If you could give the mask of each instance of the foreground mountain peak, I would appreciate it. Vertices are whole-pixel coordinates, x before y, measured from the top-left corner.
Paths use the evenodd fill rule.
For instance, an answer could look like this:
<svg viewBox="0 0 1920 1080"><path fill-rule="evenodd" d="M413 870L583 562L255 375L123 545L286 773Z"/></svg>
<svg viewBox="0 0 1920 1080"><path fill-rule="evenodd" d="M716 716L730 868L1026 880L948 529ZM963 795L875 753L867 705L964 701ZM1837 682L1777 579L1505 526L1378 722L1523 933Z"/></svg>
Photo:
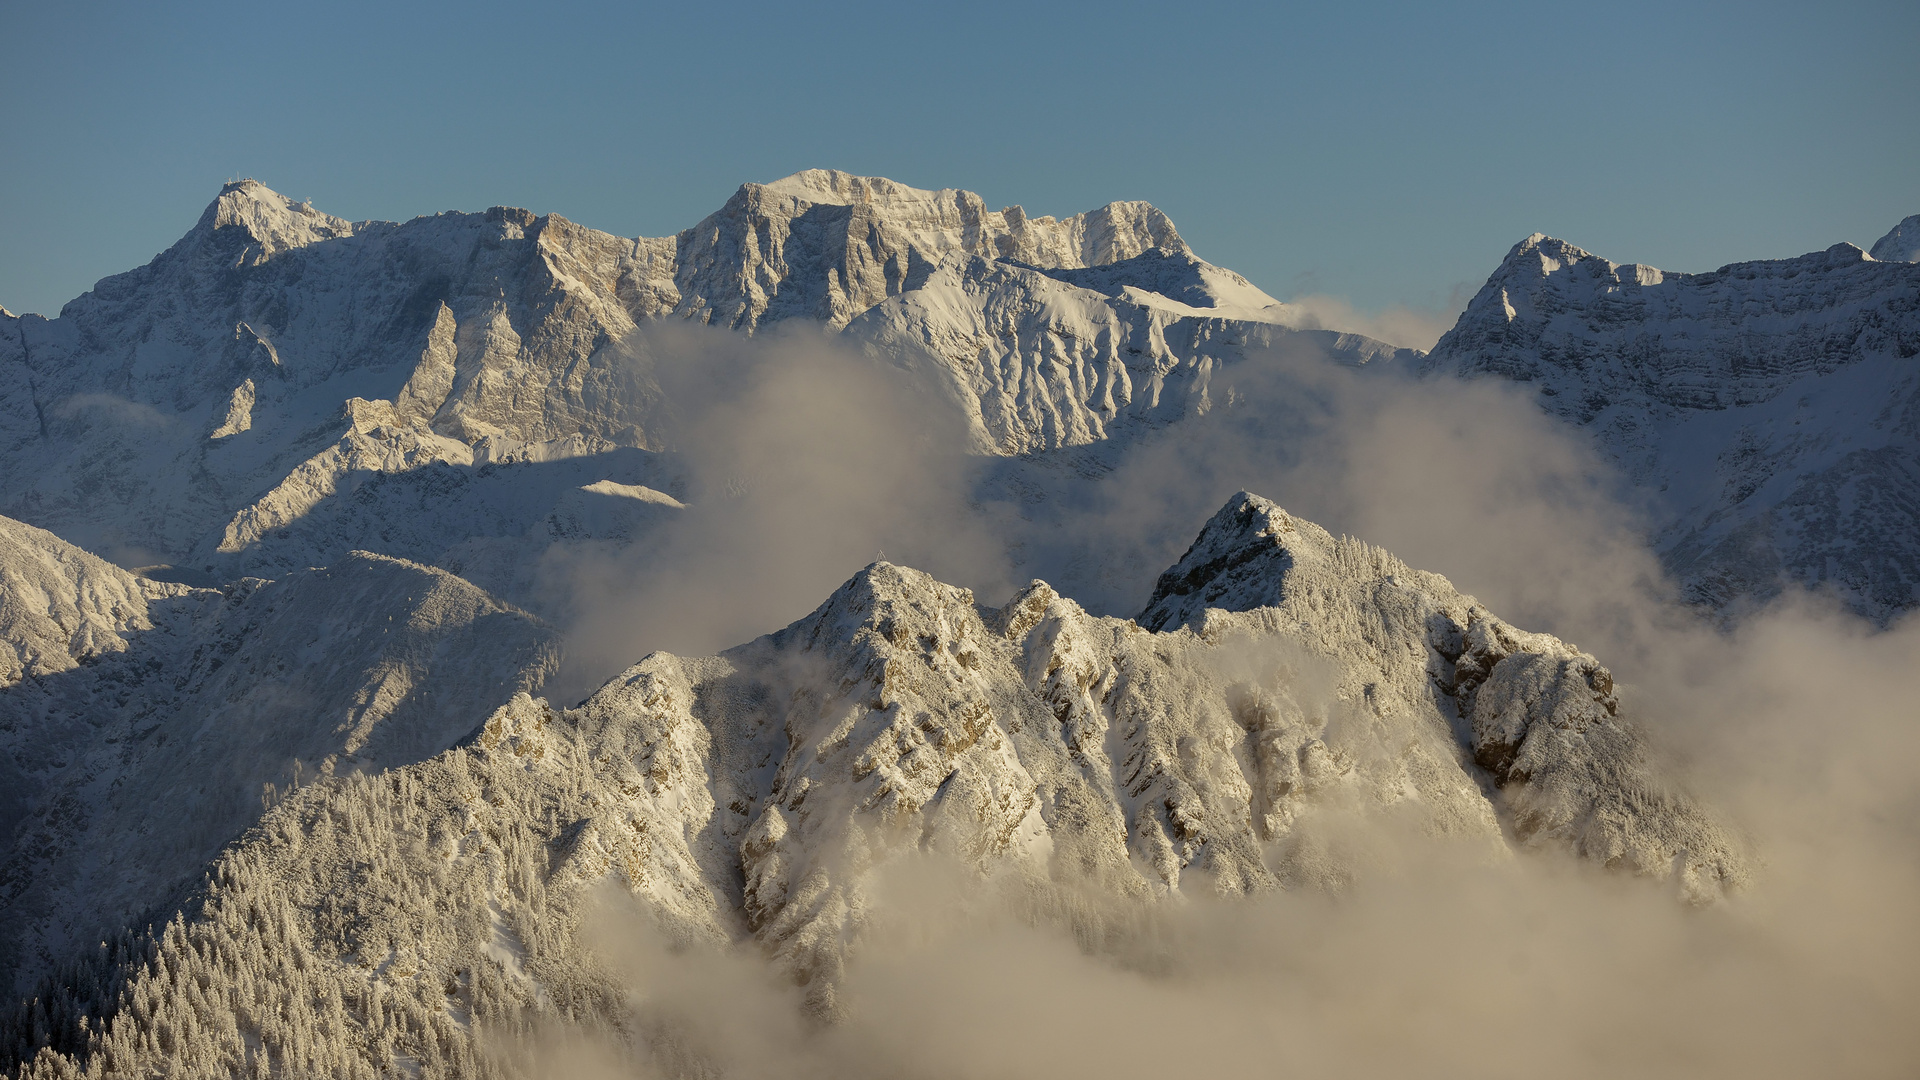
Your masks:
<svg viewBox="0 0 1920 1080"><path fill-rule="evenodd" d="M1748 876L1743 846L1659 775L1604 666L1554 637L1517 630L1434 576L1240 491L1213 517L1156 592L1151 625L1095 615L1037 580L997 609L920 571L881 561L867 565L800 621L711 658L651 653L569 711L528 696L547 660L538 626L476 599L459 619L422 620L460 580L365 556L229 597L202 590L209 633L180 632L182 653L245 635L287 639L274 656L242 644L181 710L177 737L99 765L91 783L154 793L181 777L244 775L258 711L224 708L227 672L269 670L308 637L307 617L322 601L393 634L341 627L299 669L365 671L388 704L430 703L434 716L383 716L384 746L339 740L365 719L304 725L301 760L378 760L298 789L218 858L190 907L145 943L124 936L79 977L43 988L55 1020L17 1026L17 1060L51 1044L31 1075L67 1076L56 1050L136 1074L165 1052L147 1033L183 1030L223 1069L271 1060L302 1074L345 1073L404 1054L431 1076L472 1055L475 1020L548 1019L565 1002L572 1022L616 1028L622 1006L590 991L605 974L573 933L597 897L628 893L674 942L748 943L794 979L815 1016L846 1016L840 988L877 927L907 912L887 876L932 854L955 871L955 887L997 888L1032 912L1083 910L1089 898L1123 913L1194 895L1244 896L1279 889L1344 890L1370 871L1368 848L1345 843L1354 828L1426 839L1472 868L1544 847L1666 882L1685 899L1708 902ZM29 913L43 971L81 938L57 920L62 892L47 884ZM120 875L140 847L138 822L123 813L70 849L122 851L96 869ZM431 733L445 746L482 716L461 686L503 704L470 736L441 752L392 736ZM304 1031L345 1032L302 1065ZM233 978L227 956L271 976ZM207 988L206 998L165 991L171 982Z"/></svg>
<svg viewBox="0 0 1920 1080"><path fill-rule="evenodd" d="M1235 494L1206 524L1186 554L1160 577L1146 607L1135 620L1150 630L1165 630L1197 621L1207 609L1242 610L1278 603L1288 573L1302 558L1313 559L1325 551L1333 538L1317 526L1293 518L1274 502L1244 490Z"/></svg>

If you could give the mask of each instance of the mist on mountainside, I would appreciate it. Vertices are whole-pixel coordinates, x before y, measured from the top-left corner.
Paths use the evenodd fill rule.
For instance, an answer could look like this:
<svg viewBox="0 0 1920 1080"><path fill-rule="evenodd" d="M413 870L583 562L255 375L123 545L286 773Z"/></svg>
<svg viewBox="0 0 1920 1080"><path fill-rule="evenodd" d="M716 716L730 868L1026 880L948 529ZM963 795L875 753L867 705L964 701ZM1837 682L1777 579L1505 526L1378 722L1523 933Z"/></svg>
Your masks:
<svg viewBox="0 0 1920 1080"><path fill-rule="evenodd" d="M1202 522L1235 489L1261 491L1300 516L1367 540L1449 578L1515 623L1557 634L1597 654L1618 677L1623 712L1648 728L1656 755L1746 831L1763 865L1751 887L1721 904L1692 909L1661 888L1530 849L1508 865L1483 866L1426 837L1320 819L1321 842L1365 849L1348 887L1227 904L1197 898L1151 911L1095 895L1041 908L933 865L892 872L891 903L871 915L840 992L845 1019L822 1029L802 1020L801 995L752 955L669 945L643 916L612 901L588 931L599 952L617 958L653 1056L640 1061L560 1031L540 1050L500 1048L536 1076L550 1050L593 1075L592 1059L653 1075L683 1075L693 1061L733 1076L1095 1076L1146 1071L1457 1075L1680 1076L1900 1075L1920 1049L1903 1020L1920 1001L1912 911L1920 904L1920 731L1910 723L1910 671L1920 669L1920 619L1879 631L1829 597L1797 591L1729 626L1682 606L1643 539L1648 515L1589 446L1506 386L1414 379L1275 351L1214 374L1206 412L1115 449L1073 448L1015 462L968 459L951 405L898 369L819 338L766 335L754 340L672 331L635 344L689 404L674 422L703 498L648 550L548 566L571 590L575 688L654 648L707 652L785 624L874 557L917 566L997 604L1026 577L1042 577L1096 611L1131 614Z"/></svg>
<svg viewBox="0 0 1920 1080"><path fill-rule="evenodd" d="M689 508L630 550L584 547L549 554L541 578L567 597L562 616L572 630L563 698L580 695L653 648L688 654L717 651L796 620L860 567L883 558L974 589L982 602L997 603L1029 579L1044 579L1094 613L1132 616L1207 518L1236 490L1259 492L1304 518L1388 549L1414 566L1439 572L1514 622L1554 633L1607 657L1633 647L1648 623L1691 625L1643 540L1648 519L1633 490L1584 444L1503 383L1417 380L1388 364L1337 366L1311 346L1268 349L1215 369L1194 416L1121 439L1010 458L971 455L956 406L923 372L802 327L782 327L751 337L670 323L642 328L628 340L627 357L674 402L660 429L685 460Z"/></svg>
<svg viewBox="0 0 1920 1080"><path fill-rule="evenodd" d="M688 478L687 509L631 548L587 544L549 552L538 571L558 596L568 633L568 661L550 696L570 704L649 651L663 649L689 656L716 652L801 618L858 568L883 557L995 595L1010 593L1015 583L990 518L974 511L970 489L977 462L965 453L964 430L950 408L923 395L896 370L847 348L810 326L776 326L753 337L683 324L663 324L638 330L627 342L627 360L659 383L672 409L659 421L663 441L680 453Z"/></svg>
<svg viewBox="0 0 1920 1080"><path fill-rule="evenodd" d="M1906 1020L1915 1000L1913 903L1920 898L1908 829L1883 826L1902 795L1861 805L1828 783L1804 784L1759 830L1772 861L1752 893L1707 910L1688 909L1648 884L1532 852L1505 866L1472 865L1449 857L1427 837L1373 838L1375 866L1338 895L1292 892L1238 902L1201 898L1159 909L1130 908L1108 897L1085 897L1078 909L1037 911L935 866L898 871L840 989L848 1019L824 1029L804 1022L800 989L776 979L751 952L673 948L632 908L605 908L589 937L626 977L636 1018L656 1034L641 1062L587 1075L680 1075L690 1059L730 1076L1085 1077L1246 1072L1268 1075L1498 1077L1533 1075L1690 1077L1901 1076L1920 1047ZM1846 769L1866 753L1915 749L1904 737L1812 760L1816 770ZM1876 726L1850 717L1839 722L1853 741ZM1747 778L1755 796L1779 775ZM1841 807L1800 818L1835 795Z"/></svg>
<svg viewBox="0 0 1920 1080"><path fill-rule="evenodd" d="M1362 310L1345 297L1321 293L1296 294L1286 300L1289 325L1302 329L1321 329L1363 335L1400 347L1428 351L1454 323L1470 294L1457 287L1446 307L1428 308L1396 305L1373 311Z"/></svg>

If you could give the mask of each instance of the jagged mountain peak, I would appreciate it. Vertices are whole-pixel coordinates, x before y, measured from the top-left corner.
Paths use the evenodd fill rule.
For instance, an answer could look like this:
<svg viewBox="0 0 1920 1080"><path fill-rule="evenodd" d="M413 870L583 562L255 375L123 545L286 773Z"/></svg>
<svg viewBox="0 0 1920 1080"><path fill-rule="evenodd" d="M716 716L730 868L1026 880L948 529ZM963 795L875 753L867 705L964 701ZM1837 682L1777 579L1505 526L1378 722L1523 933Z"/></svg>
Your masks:
<svg viewBox="0 0 1920 1080"><path fill-rule="evenodd" d="M1514 245L1468 304L1453 327L1435 345L1426 362L1427 371L1442 366L1450 353L1461 351L1460 344L1532 316L1535 293L1554 291L1558 284L1574 276L1569 268L1580 268L1579 276L1604 288L1620 284L1644 285L1657 284L1667 276L1656 268L1635 264L1619 265L1545 233L1534 232Z"/></svg>
<svg viewBox="0 0 1920 1080"><path fill-rule="evenodd" d="M224 183L219 194L204 212L193 234L204 236L228 229L239 229L261 248L256 257L262 259L284 251L320 241L353 235L354 227L352 223L314 209L309 201L296 201L251 178Z"/></svg>
<svg viewBox="0 0 1920 1080"><path fill-rule="evenodd" d="M1547 234L1536 232L1514 245L1482 289L1481 295L1516 278L1540 280L1576 267L1595 280L1622 285L1657 285L1670 278L1702 278L1710 275L1677 273L1638 263L1617 263ZM1744 268L1761 268L1790 263L1813 266L1843 265L1879 258L1848 242L1840 242L1820 251L1807 253L1792 260L1758 260L1724 265L1709 274L1738 273ZM1903 223L1879 243L1894 248ZM1916 223L1914 242L1920 245L1920 214L1908 221Z"/></svg>
<svg viewBox="0 0 1920 1080"><path fill-rule="evenodd" d="M838 169L805 169L764 184L749 183L743 186L795 197L817 204L848 205L859 203L926 203L959 199L985 203L977 194L962 188L922 189L884 177L859 175ZM1106 205L1160 213L1151 203L1141 200L1119 200ZM1068 220L1027 215L1021 206L1002 207L1000 212L1024 220Z"/></svg>
<svg viewBox="0 0 1920 1080"><path fill-rule="evenodd" d="M743 185L821 205L853 205L870 204L884 211L909 213L947 204L971 210L976 214L987 214L984 200L975 193L958 188L920 189L883 177L868 177L830 169L806 169L763 185ZM1145 224L1152 242L1146 250L1188 252L1169 218L1149 202L1137 200L1119 200L1090 211L1062 219L1046 216L1029 216L1020 205L1011 205L991 213L1009 226L1069 223L1088 219L1118 219ZM1087 260L1089 266L1141 254L1137 251L1127 254Z"/></svg>
<svg viewBox="0 0 1920 1080"><path fill-rule="evenodd" d="M1182 558L1160 576L1145 608L1134 620L1149 631L1171 631L1184 626L1208 635L1210 613L1295 609L1302 624L1331 619L1324 598L1335 594L1366 594L1368 604L1393 604L1381 590L1445 598L1445 603L1485 615L1474 599L1458 593L1444 577L1414 569L1384 550L1352 537L1337 537L1319 525L1296 516L1269 499L1244 490L1230 498L1206 524Z"/></svg>
<svg viewBox="0 0 1920 1080"><path fill-rule="evenodd" d="M1503 260L1503 267L1517 262L1521 265L1532 266L1531 258L1540 255L1574 261L1592 257L1591 253L1559 238L1543 232L1535 231L1514 245Z"/></svg>
<svg viewBox="0 0 1920 1080"><path fill-rule="evenodd" d="M986 612L978 607L972 590L944 583L924 571L880 560L861 568L807 616L785 628L733 651L737 654L759 653L767 648L805 653L850 646L863 654L876 647L885 655L899 648L940 651L944 642L968 636L959 623L978 621ZM956 655L965 654L964 645L951 646Z"/></svg>
<svg viewBox="0 0 1920 1080"><path fill-rule="evenodd" d="M1189 252L1170 219L1149 202L1119 201L1071 217L1030 216L1018 205L990 211L979 194L960 189L923 190L885 178L861 176L836 170L810 169L764 184L745 184L720 214L692 230L694 237L710 230L712 222L745 212L795 227L815 207L848 207L847 228L873 233L883 246L903 245L930 265L954 251L991 258L1008 258L1046 268L1076 268L1114 263L1157 249L1173 252Z"/></svg>
<svg viewBox="0 0 1920 1080"><path fill-rule="evenodd" d="M907 597L936 581L932 576L920 570L881 559L869 564L858 571L834 593L828 604L843 600L856 609L887 603Z"/></svg>
<svg viewBox="0 0 1920 1080"><path fill-rule="evenodd" d="M220 196L237 195L242 197L259 199L264 201L283 200L286 198L253 177L244 177L239 179L229 180L222 184Z"/></svg>
<svg viewBox="0 0 1920 1080"><path fill-rule="evenodd" d="M1920 262L1920 213L1904 219L1874 244L1870 251L1871 258L1885 262Z"/></svg>
<svg viewBox="0 0 1920 1080"><path fill-rule="evenodd" d="M1517 243L1510 249L1507 259L1509 260L1538 251L1554 256L1564 256L1574 259L1583 259L1593 257L1591 253L1571 243L1543 232L1536 231Z"/></svg>

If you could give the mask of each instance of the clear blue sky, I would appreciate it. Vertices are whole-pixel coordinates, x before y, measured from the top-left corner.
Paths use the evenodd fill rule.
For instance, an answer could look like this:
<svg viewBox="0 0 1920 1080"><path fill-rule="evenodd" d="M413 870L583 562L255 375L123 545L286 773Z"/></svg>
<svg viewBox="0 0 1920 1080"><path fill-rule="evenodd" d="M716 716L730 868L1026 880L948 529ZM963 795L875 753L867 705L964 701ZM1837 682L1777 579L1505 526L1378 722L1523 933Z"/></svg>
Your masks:
<svg viewBox="0 0 1920 1080"><path fill-rule="evenodd" d="M732 4L114 3L1 0L0 305L50 314L102 276L142 264L189 228L226 178L247 175L341 217L401 219L440 210L519 205L625 235L674 233L718 207L740 183L822 166L980 192L990 203L1061 215L1127 197L1159 204L1204 258L1241 271L1274 295L1337 294L1364 308L1443 308L1480 283L1514 240L1544 230L1611 258L1684 271L1874 239L1920 204L1920 3L1250 4Z"/></svg>

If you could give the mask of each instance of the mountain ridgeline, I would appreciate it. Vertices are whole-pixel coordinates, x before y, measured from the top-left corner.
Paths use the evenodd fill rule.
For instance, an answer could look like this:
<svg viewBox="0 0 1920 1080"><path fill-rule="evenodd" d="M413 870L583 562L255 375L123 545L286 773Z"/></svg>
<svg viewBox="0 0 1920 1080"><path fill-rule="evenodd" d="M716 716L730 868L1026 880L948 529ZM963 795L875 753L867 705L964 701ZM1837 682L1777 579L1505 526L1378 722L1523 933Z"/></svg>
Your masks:
<svg viewBox="0 0 1920 1080"><path fill-rule="evenodd" d="M515 571L561 537L629 543L689 492L666 431L675 410L635 329L684 321L751 333L781 325L820 327L953 408L974 453L1007 459L1127 444L1236 400L1235 378L1252 377L1276 355L1317 357L1352 367L1521 382L1655 498L1657 549L1694 601L1722 609L1765 599L1790 582L1832 588L1881 621L1913 605L1916 565L1910 361L1920 337L1910 219L1876 244L1689 275L1609 262L1543 235L1519 243L1430 356L1304 325L1301 313L1193 254L1166 216L1145 203L1117 203L1063 220L985 208L977 196L813 169L770 184L747 184L717 212L676 237L625 239L510 207L389 222L344 222L247 180L227 185L190 232L146 267L105 279L53 318L0 316L0 511L130 566L168 564L178 579L204 584L331 563L350 550L371 550L453 570L527 607L541 599Z"/></svg>

